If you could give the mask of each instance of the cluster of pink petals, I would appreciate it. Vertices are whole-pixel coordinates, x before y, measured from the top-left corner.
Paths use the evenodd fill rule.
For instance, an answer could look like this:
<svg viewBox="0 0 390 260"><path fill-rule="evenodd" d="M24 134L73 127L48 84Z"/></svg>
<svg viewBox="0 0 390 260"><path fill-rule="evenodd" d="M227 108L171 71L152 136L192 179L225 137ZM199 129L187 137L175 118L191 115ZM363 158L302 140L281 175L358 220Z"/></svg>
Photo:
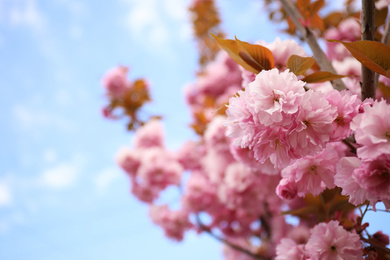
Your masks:
<svg viewBox="0 0 390 260"><path fill-rule="evenodd" d="M361 30L359 22L353 18L349 18L344 20L339 24L337 28L332 28L326 31L324 35L325 39L336 40L346 41L350 42L353 41L360 40L361 34ZM327 55L330 60L342 60L347 57L350 57L351 55L349 52L342 44L333 42L326 41Z"/></svg>
<svg viewBox="0 0 390 260"><path fill-rule="evenodd" d="M353 120L351 124L351 128L355 133L356 142L362 146L357 149L357 154L359 158L366 159L376 157L383 153L390 154L390 119L389 115L390 111L390 106L384 99L379 101L375 101L373 105L364 107L364 112L356 116Z"/></svg>
<svg viewBox="0 0 390 260"><path fill-rule="evenodd" d="M189 178L184 188L184 192L182 196L182 206L185 210L196 214L205 213L209 216L210 222L208 228L218 228L225 235L233 237L242 236L247 236L253 232L251 224L257 221L264 212L268 206L268 211L276 213L280 210L281 200L273 193L280 178L278 175L271 176L263 174L261 165L254 170L244 164L235 160L230 150L231 146L232 140L224 135L226 128L223 124L224 120L219 117L215 117L209 124L205 132L203 141L206 153L198 159L200 163L197 168L192 170ZM196 146L193 146L193 153L187 150L186 154L191 157L196 150ZM183 157L180 161L187 162Z"/></svg>
<svg viewBox="0 0 390 260"><path fill-rule="evenodd" d="M328 147L318 154L311 156L306 156L297 160L287 167L283 169L281 173L283 178L276 189L278 196L285 199L292 199L297 195L303 198L308 192L316 196L327 188L332 188L335 186L334 181L334 176L336 172L336 167L339 157L338 153L334 150L332 146L328 145Z"/></svg>
<svg viewBox="0 0 390 260"><path fill-rule="evenodd" d="M106 72L102 79L102 85L105 87L107 95L114 98L119 98L123 97L124 94L129 87L130 89L130 85L127 79L128 67L119 66L114 68L113 68Z"/></svg>
<svg viewBox="0 0 390 260"><path fill-rule="evenodd" d="M121 149L117 156L117 162L125 172L129 175L132 185L132 192L136 197L142 201L150 203L157 199L161 191L162 191L170 185L180 185L183 168L174 155L163 148L163 139L162 127L158 121L150 121L138 130L136 134L135 143L138 150L132 150L125 148Z"/></svg>
<svg viewBox="0 0 390 260"><path fill-rule="evenodd" d="M145 149L153 147L159 147L163 148L164 144L164 138L163 129L160 121L156 119L152 119L139 130L136 132L134 140L134 148L137 149Z"/></svg>
<svg viewBox="0 0 390 260"><path fill-rule="evenodd" d="M390 206L390 154L383 154L378 157L363 161L355 157L345 157L340 160L337 167L337 173L335 177L335 184L342 188L342 194L349 195L349 201L355 205L359 205L369 201L371 205L375 207L375 205L378 201L382 201L388 210Z"/></svg>
<svg viewBox="0 0 390 260"><path fill-rule="evenodd" d="M150 216L153 222L163 228L166 236L169 238L179 241L183 240L184 232L188 230L193 226L189 220L188 213L182 210L172 211L168 208L168 205L157 206L155 205L151 205L150 210Z"/></svg>
<svg viewBox="0 0 390 260"><path fill-rule="evenodd" d="M307 242L301 243L289 238L282 239L280 244L276 247L276 260L305 259L328 260L342 259L355 260L363 259L363 253L362 246L359 235L349 232L339 225L339 222L334 220L327 223L320 223L311 229L311 234Z"/></svg>
<svg viewBox="0 0 390 260"><path fill-rule="evenodd" d="M292 39L284 40L282 41L278 36L273 43L268 43L261 40L256 42L256 44L261 45L269 49L272 53L274 60L275 67L277 67L280 71L284 71L287 67L287 62L291 55L296 55L305 57L308 56L305 51L296 41ZM243 80L242 83L242 87L246 87L249 83L255 80L256 76L254 73L240 67L242 71L242 76Z"/></svg>
<svg viewBox="0 0 390 260"><path fill-rule="evenodd" d="M205 69L197 78L197 81L186 86L185 90L186 100L192 112L196 113L199 111L204 110L209 100L214 100L215 104L215 107L210 107L210 113L205 114L211 119L214 110L226 103L230 96L234 95L241 87L242 79L239 67L226 53L221 51L217 56L216 60L208 64Z"/></svg>
<svg viewBox="0 0 390 260"><path fill-rule="evenodd" d="M348 101L347 105L343 106L337 102L333 106L329 102L324 93L310 90L306 92L303 87L305 83L297 79L295 75L287 70L281 73L276 69L260 72L254 81L247 86L244 91L239 91L237 95L229 100L226 124L228 128L227 135L235 139L234 144L243 148L248 148L254 151L254 156L259 162L263 163L269 158L276 168L283 168L290 164L292 160L298 159L304 156L322 151L327 143L341 138L340 134L334 129L333 124L338 115L337 110L348 109L354 105L358 105L355 97L344 95L340 96L339 100ZM348 121L350 111L340 111L345 116Z"/></svg>
<svg viewBox="0 0 390 260"><path fill-rule="evenodd" d="M257 44L261 45L267 48L272 52L274 59L275 66L280 69L285 69L287 65L287 62L291 55L296 55L305 57L308 56L302 46L299 45L295 40L291 39L284 40L282 41L278 36L273 43L267 43L263 41L258 41Z"/></svg>
<svg viewBox="0 0 390 260"><path fill-rule="evenodd" d="M362 103L358 96L354 95L350 92L346 90L340 91L334 90L326 95L328 102L333 106L337 108L337 118L333 121L332 130L333 130L332 135L332 141L340 141L346 138L352 134L352 129L349 127L352 121L359 112L359 109Z"/></svg>
<svg viewBox="0 0 390 260"><path fill-rule="evenodd" d="M314 227L311 231L311 236L308 241L305 247L307 254L313 258L311 259L325 259L323 260L339 259L358 260L363 259L363 255L362 246L359 235L349 232L339 225L339 221L331 221L328 223L320 223Z"/></svg>

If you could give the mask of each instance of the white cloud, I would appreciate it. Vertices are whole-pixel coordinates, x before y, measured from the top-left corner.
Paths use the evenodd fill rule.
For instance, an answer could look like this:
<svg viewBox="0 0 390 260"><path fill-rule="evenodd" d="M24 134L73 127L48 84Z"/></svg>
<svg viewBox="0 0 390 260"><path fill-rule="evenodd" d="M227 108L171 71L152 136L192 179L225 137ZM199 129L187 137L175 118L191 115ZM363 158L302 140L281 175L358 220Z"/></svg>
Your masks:
<svg viewBox="0 0 390 260"><path fill-rule="evenodd" d="M188 20L187 21L188 13L187 9L188 1L186 0L145 0L141 1L135 0L124 0L122 1L128 5L129 10L125 20L126 25L130 30L130 32L134 38L139 39L144 44L146 41L152 47L159 46L159 51L162 48L167 48L166 44L169 43L171 38L175 40L187 40L189 35L190 28Z"/></svg>
<svg viewBox="0 0 390 260"><path fill-rule="evenodd" d="M62 163L55 166L44 171L39 180L42 185L49 188L57 189L61 189L69 187L74 184L78 175L80 171L78 163L74 163Z"/></svg>
<svg viewBox="0 0 390 260"><path fill-rule="evenodd" d="M11 191L10 186L5 183L1 183L0 181L0 207L9 206L12 204L13 200Z"/></svg>
<svg viewBox="0 0 390 260"><path fill-rule="evenodd" d="M123 176L119 170L115 168L109 168L104 170L98 174L97 175L94 181L95 183L96 188L100 191L104 191L105 190L114 182L119 179L120 179L121 176Z"/></svg>
<svg viewBox="0 0 390 260"><path fill-rule="evenodd" d="M9 10L8 15L9 21L11 25L18 26L24 26L29 27L36 32L41 32L45 28L46 24L45 20L42 14L38 9L35 0L21 0L17 1L13 1L13 6Z"/></svg>
<svg viewBox="0 0 390 260"><path fill-rule="evenodd" d="M29 130L34 129L39 129L43 127L51 126L55 126L61 129L67 130L68 131L72 129L71 123L60 116L52 113L48 111L41 111L32 109L24 105L15 104L13 108L13 113L14 117L19 124L25 129Z"/></svg>

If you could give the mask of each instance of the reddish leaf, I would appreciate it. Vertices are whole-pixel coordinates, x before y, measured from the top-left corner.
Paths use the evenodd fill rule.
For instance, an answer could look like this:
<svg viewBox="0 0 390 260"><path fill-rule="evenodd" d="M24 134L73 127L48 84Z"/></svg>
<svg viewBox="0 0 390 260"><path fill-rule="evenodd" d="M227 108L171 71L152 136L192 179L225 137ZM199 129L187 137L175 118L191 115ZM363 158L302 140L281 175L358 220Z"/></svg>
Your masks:
<svg viewBox="0 0 390 260"><path fill-rule="evenodd" d="M368 68L378 73L387 77L390 77L390 47L382 43L374 41L364 41L348 42L344 42L336 40L327 40L333 42L338 42L344 45L356 59Z"/></svg>
<svg viewBox="0 0 390 260"><path fill-rule="evenodd" d="M290 56L287 62L287 68L296 75L300 75L304 73L309 69L315 64L315 59L314 61L313 57L302 57L297 55L294 55Z"/></svg>
<svg viewBox="0 0 390 260"><path fill-rule="evenodd" d="M325 5L325 1L323 0L319 0L315 1L315 2L311 4L310 9L310 14L313 16L318 13L321 8Z"/></svg>
<svg viewBox="0 0 390 260"><path fill-rule="evenodd" d="M388 13L388 7L387 7L379 10L375 9L375 17L374 15L375 21L375 26L378 27L384 24L385 24Z"/></svg>
<svg viewBox="0 0 390 260"><path fill-rule="evenodd" d="M236 38L236 42L238 43L239 49L239 54L242 59L249 64L253 66L258 66L262 69L268 70L273 68L274 66L274 60L272 52L267 48L263 46L256 44L250 44L246 42L241 41Z"/></svg>
<svg viewBox="0 0 390 260"><path fill-rule="evenodd" d="M250 44L246 42L241 41L237 39L235 40L223 39L216 36L212 34L212 35L218 43L221 48L226 51L231 58L237 63L246 69L256 74L258 74L262 69L268 70L274 68L274 59L271 51L265 47L260 45L254 44Z"/></svg>
<svg viewBox="0 0 390 260"><path fill-rule="evenodd" d="M322 82L329 81L346 77L345 75L339 75L335 74L325 71L319 71L311 74L302 79L302 81L309 83L317 83Z"/></svg>

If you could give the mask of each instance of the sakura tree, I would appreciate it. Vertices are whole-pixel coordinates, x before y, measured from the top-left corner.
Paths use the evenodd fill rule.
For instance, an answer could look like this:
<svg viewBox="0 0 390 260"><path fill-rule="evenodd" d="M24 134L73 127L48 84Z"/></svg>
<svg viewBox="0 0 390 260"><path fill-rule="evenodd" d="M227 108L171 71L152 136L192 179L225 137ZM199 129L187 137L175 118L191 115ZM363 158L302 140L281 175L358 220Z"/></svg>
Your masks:
<svg viewBox="0 0 390 260"><path fill-rule="evenodd" d="M390 76L390 18L388 14L389 0L361 1L361 11L357 10L353 0L346 1L344 10L325 9L325 1L297 0L263 1L272 21L286 24L285 31L292 39L283 41L278 38L269 43L260 39L253 43L225 38L220 26L220 19L213 0L194 0L189 8L193 19L193 27L199 54L199 68L196 81L185 87L185 98L193 117L191 127L198 137L183 144L179 151L170 151L165 148L161 117L142 118L138 115L144 104L151 101L149 84L144 79L128 80L126 67L117 67L108 71L102 79L109 103L103 109L103 114L108 118L128 117L128 130L136 131L133 147L121 149L117 155L117 163L129 176L132 194L141 201L150 205L150 219L163 229L168 238L180 241L188 230L206 233L224 243L224 256L228 259L390 259L389 236L378 230L375 234L368 233L365 217L367 210L377 211L377 203L383 203L386 211L390 210ZM160 204L156 202L168 187L176 187L181 195L179 208L172 209L169 204ZM302 48L305 44L310 47L311 53ZM290 220L292 216L296 219L294 225Z"/></svg>

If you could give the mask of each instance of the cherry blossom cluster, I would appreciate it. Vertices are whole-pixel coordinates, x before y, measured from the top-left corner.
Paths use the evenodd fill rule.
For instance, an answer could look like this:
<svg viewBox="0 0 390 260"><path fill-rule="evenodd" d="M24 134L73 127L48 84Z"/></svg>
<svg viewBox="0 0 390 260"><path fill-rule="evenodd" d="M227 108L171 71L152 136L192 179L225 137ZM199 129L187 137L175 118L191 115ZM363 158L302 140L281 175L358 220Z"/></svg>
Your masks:
<svg viewBox="0 0 390 260"><path fill-rule="evenodd" d="M339 75L350 76L342 79L347 89L341 91L335 90L330 82L310 83L301 73L296 75L288 69L288 60L293 55L308 57L304 49L294 40L281 41L278 37L273 43L259 41L255 43L270 49L274 60L274 69L262 70L257 74L240 67L224 52L219 52L215 60L207 64L197 77L196 81L187 85L185 91L186 100L195 120L205 124L197 139L185 142L179 150L174 152L165 148L162 124L159 120L151 120L138 129L134 138L133 149L122 148L117 155L117 162L130 178L132 195L150 206L150 216L153 222L164 230L166 236L180 242L188 230L210 233L225 243L223 251L227 260L249 260L260 256L265 259L378 259L384 255L390 255L388 248L389 236L379 231L370 236L366 229L369 224L362 221L365 213L357 212L363 205L376 210L377 203L382 202L386 209L390 210L390 109L388 89L390 85L389 78L382 76L377 78L382 87L377 89L376 100L371 99L361 100L361 65L341 43L325 42L326 54ZM126 77L127 69L122 66L109 71L102 80L110 100L122 100L132 87ZM360 39L361 31L359 22L353 17L341 21L337 28L331 28L323 33L325 39L355 41ZM170 187L176 187L181 196L174 208L161 200L163 193ZM387 0L376 1L377 9L385 8ZM216 112L226 107L226 116ZM284 215L296 216L295 223ZM312 73L313 67L304 75Z"/></svg>
<svg viewBox="0 0 390 260"><path fill-rule="evenodd" d="M326 147L327 143L342 140L350 135L349 125L352 119L358 112L360 105L359 99L348 92L341 92L334 91L328 94L318 91L304 89L305 83L301 81L292 73L287 70L280 72L276 69L260 72L256 77L243 91L239 91L235 97L230 97L226 123L228 130L227 134L235 139L234 144L244 148L248 148L254 151L254 157L262 164L269 158L276 168L284 168L297 159L320 152Z"/></svg>

